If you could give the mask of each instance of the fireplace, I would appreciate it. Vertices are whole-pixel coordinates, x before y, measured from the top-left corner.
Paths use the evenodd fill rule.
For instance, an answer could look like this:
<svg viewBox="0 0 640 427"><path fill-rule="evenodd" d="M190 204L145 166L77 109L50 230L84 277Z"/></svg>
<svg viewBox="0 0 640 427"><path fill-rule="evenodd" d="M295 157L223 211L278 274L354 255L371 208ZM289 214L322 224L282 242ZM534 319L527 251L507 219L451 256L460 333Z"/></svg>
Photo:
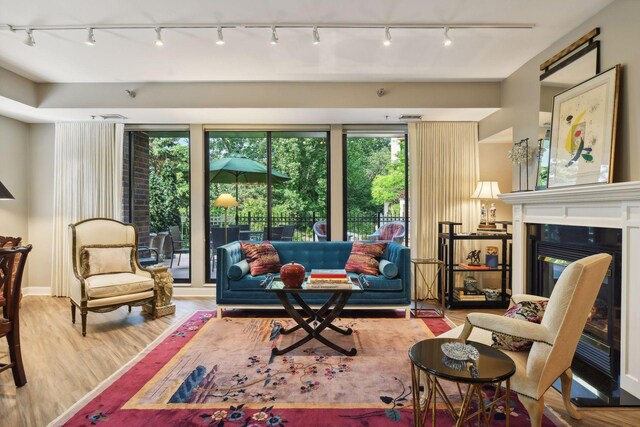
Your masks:
<svg viewBox="0 0 640 427"><path fill-rule="evenodd" d="M607 253L612 256L612 260L586 324L575 354L575 358L613 380L617 379L620 368L621 261L621 246L622 234L620 229L558 225L527 224L527 231L529 246L529 264L528 292L537 295L549 297L558 278L567 265L576 260L598 253Z"/></svg>

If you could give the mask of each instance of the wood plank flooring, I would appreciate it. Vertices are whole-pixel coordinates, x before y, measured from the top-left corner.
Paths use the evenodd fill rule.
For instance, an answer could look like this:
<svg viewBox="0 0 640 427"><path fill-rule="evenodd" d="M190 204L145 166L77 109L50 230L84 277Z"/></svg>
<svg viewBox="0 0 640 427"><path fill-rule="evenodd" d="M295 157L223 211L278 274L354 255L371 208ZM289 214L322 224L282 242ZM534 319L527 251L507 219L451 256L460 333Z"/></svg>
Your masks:
<svg viewBox="0 0 640 427"><path fill-rule="evenodd" d="M152 320L142 314L140 308L133 308L132 313L128 313L126 308L103 314L89 313L88 319L87 336L83 338L80 331L79 314L77 324L71 325L69 304L67 298L38 297L30 296L23 299L21 311L21 339L28 384L19 389L14 386L10 370L0 373L0 426L44 426L63 412L131 359L165 330L195 310L202 309L212 310L216 307L212 298L174 298L178 310L175 315ZM640 409L597 410L581 410L583 421L570 420L565 412L559 393L552 389L545 396L547 404L573 426L640 426ZM456 324L462 323L468 311L447 311L447 316ZM0 360L7 360L6 339L0 342Z"/></svg>

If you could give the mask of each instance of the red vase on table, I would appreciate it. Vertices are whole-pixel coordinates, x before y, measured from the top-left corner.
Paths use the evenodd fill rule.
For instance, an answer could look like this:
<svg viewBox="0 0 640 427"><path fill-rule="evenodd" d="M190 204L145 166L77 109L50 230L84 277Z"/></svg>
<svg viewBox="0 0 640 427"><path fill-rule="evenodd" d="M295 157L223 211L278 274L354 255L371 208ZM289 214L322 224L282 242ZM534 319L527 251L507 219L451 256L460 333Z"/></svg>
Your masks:
<svg viewBox="0 0 640 427"><path fill-rule="evenodd" d="M290 288L301 288L302 284L305 279L305 268L300 264L298 264L293 261L290 263L282 266L280 272L280 277L285 287Z"/></svg>

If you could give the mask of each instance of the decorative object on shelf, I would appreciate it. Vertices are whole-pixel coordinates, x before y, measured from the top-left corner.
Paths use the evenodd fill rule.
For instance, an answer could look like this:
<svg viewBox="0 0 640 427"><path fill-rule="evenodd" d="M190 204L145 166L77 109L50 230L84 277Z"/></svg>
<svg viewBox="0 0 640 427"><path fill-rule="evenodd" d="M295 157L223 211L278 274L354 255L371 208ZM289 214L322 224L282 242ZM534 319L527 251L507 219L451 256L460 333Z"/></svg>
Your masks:
<svg viewBox="0 0 640 427"><path fill-rule="evenodd" d="M168 271L169 267L163 264L158 264L146 268L151 271L155 284L155 306L151 306L150 304L143 306L144 311L152 315L156 318L176 313L176 306L170 302L173 294L173 278L172 273Z"/></svg>
<svg viewBox="0 0 640 427"><path fill-rule="evenodd" d="M488 246L485 248L486 254L486 259L485 264L489 267L493 268L497 268L498 266L498 248L494 246Z"/></svg>
<svg viewBox="0 0 640 427"><path fill-rule="evenodd" d="M471 276L468 276L463 279L464 293L468 295L475 294L480 294L481 292L478 288L478 281L475 277Z"/></svg>
<svg viewBox="0 0 640 427"><path fill-rule="evenodd" d="M472 360L476 360L480 357L478 350L470 344L466 344L462 342L446 342L441 345L441 349L444 354L448 357L452 359L460 361Z"/></svg>
<svg viewBox="0 0 640 427"><path fill-rule="evenodd" d="M281 267L280 272L280 277L285 287L290 288L301 288L302 284L305 279L305 268L300 264L298 264L293 261L291 263L285 264Z"/></svg>
<svg viewBox="0 0 640 427"><path fill-rule="evenodd" d="M469 265L475 266L476 265L481 265L480 260L480 258L481 250L471 250L467 255L466 260L470 260Z"/></svg>
<svg viewBox="0 0 640 427"><path fill-rule="evenodd" d="M528 191L529 183L529 165L530 159L534 157L534 150L529 147L529 138L525 138L514 144L513 148L508 153L508 157L513 163L518 165L519 185L519 189L518 191ZM522 185L522 166L524 165L526 175L526 188L523 190Z"/></svg>
<svg viewBox="0 0 640 427"><path fill-rule="evenodd" d="M484 293L487 301L499 301L501 297L501 290L499 289L484 289Z"/></svg>
<svg viewBox="0 0 640 427"><path fill-rule="evenodd" d="M549 158L548 151L549 153L550 135L550 128L545 132L545 137L538 140L537 170L536 177L535 190L539 190L546 189L548 180Z"/></svg>
<svg viewBox="0 0 640 427"><path fill-rule="evenodd" d="M495 226L496 220L496 212L497 210L494 203L491 203L489 210L488 224L493 225Z"/></svg>
<svg viewBox="0 0 640 427"><path fill-rule="evenodd" d="M620 64L587 80L582 83L554 96L549 159L549 169L548 188L554 188L574 185L600 183L611 183L613 174L613 162L616 133L620 68Z"/></svg>
<svg viewBox="0 0 640 427"><path fill-rule="evenodd" d="M485 201L486 200L490 200L497 199L499 194L501 194L497 181L479 181L474 192L471 197L473 199L481 200L481 220L478 228L495 228L495 218L496 210L494 205L492 203L493 213L493 223L487 218L491 216L491 210L488 216Z"/></svg>
<svg viewBox="0 0 640 427"><path fill-rule="evenodd" d="M230 194L226 193L222 194L214 201L213 206L219 207L223 207L224 211L224 217L225 239L225 244L228 243L227 238L227 229L228 225L227 218L227 212L229 207L237 207L238 203L234 197Z"/></svg>

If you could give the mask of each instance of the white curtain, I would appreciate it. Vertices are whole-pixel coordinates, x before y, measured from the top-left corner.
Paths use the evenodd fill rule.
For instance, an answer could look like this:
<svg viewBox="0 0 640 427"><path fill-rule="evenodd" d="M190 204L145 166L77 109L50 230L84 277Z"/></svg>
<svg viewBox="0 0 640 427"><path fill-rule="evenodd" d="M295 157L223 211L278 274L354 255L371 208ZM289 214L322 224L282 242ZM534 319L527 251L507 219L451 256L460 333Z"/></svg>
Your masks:
<svg viewBox="0 0 640 427"><path fill-rule="evenodd" d="M411 219L410 238L413 258L437 258L438 221L452 221L463 223L456 230L460 232L470 232L475 230L479 221L478 202L470 200L479 177L478 148L478 126L476 122L424 122L409 124L410 198L410 215ZM425 283L418 279L417 288L419 298L426 297ZM463 244L458 247L456 256L459 257L469 249ZM427 278L431 279L435 274L435 268L425 268Z"/></svg>
<svg viewBox="0 0 640 427"><path fill-rule="evenodd" d="M69 225L78 221L93 217L101 217L120 219L122 210L122 178L123 125L110 123L56 123L55 127L53 225L52 296L69 296L70 281L75 279L72 268L72 245Z"/></svg>

